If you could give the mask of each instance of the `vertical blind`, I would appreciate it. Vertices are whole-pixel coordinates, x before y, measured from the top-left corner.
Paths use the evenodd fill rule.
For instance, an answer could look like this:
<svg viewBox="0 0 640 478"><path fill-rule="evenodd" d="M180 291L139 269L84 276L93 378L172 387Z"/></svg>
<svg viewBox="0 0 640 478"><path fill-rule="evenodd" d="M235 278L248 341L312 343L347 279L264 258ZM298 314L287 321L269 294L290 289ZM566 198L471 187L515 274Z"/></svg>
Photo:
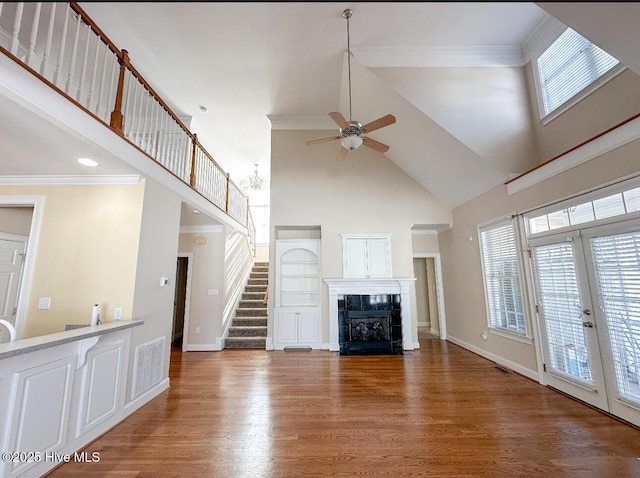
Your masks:
<svg viewBox="0 0 640 478"><path fill-rule="evenodd" d="M619 61L571 29L567 29L537 60L538 71L540 78L545 114L548 114L617 65Z"/></svg>
<svg viewBox="0 0 640 478"><path fill-rule="evenodd" d="M526 331L522 301L515 232L512 218L505 218L479 228L482 258L485 282L486 298L489 314L490 326L506 329L524 334Z"/></svg>
<svg viewBox="0 0 640 478"><path fill-rule="evenodd" d="M640 404L640 232L636 231L628 233L592 238L591 247L598 292L598 299L606 321L616 379L617 391L619 396Z"/></svg>

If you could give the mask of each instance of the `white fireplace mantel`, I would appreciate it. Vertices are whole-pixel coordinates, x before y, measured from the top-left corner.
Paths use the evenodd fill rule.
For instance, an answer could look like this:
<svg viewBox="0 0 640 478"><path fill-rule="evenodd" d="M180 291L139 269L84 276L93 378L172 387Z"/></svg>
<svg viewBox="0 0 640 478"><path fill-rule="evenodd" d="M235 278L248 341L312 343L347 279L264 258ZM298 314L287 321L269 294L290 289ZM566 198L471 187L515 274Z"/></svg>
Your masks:
<svg viewBox="0 0 640 478"><path fill-rule="evenodd" d="M403 339L403 350L410 350L419 348L419 344L412 339L410 285L417 279L411 278L341 278L337 279L323 279L329 290L329 308L330 338L329 351L339 351L338 295L364 295L397 294L401 296L401 312Z"/></svg>

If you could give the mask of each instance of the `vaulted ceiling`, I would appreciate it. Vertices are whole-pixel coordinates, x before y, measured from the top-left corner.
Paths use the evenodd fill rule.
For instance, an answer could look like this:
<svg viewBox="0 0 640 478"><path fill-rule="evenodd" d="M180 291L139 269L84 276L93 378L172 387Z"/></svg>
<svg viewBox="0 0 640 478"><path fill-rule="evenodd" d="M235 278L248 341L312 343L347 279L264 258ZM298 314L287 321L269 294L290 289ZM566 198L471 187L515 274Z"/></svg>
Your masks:
<svg viewBox="0 0 640 478"><path fill-rule="evenodd" d="M241 186L257 165L261 176L269 176L270 128L283 126L300 129L337 129L326 113L338 110L348 117L348 83L346 63L346 24L341 11L351 7L350 34L352 52L353 118L364 123L388 113L395 114L398 123L370 134L391 147L386 156L447 205L456 206L546 158L537 158L530 127L532 119L524 92L523 47L536 29L550 14L607 50L636 72L640 72L638 21L640 8L636 3L571 3L303 2L256 3L246 2L84 2L80 4L119 48L128 50L133 64L177 113L188 119L203 144ZM50 174L57 159L70 171L77 166L69 164L70 142L60 140L41 123L43 134L27 136L21 146L37 148L29 157L37 157L44 147L49 153L46 165L30 165L22 174ZM29 112L16 112L15 104L1 101L2 137L19 136L18 126L30 123ZM15 162L6 164L5 174L21 174ZM114 169L102 168L103 173L122 174L114 162Z"/></svg>

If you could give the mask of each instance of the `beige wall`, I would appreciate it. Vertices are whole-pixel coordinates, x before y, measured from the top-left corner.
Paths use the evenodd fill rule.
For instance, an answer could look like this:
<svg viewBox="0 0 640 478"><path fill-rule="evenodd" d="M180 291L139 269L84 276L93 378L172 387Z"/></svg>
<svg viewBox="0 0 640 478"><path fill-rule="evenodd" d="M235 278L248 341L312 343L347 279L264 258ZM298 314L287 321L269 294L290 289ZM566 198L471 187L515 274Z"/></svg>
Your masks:
<svg viewBox="0 0 640 478"><path fill-rule="evenodd" d="M538 162L544 162L562 153L603 132L617 124L637 114L640 109L640 76L627 69L597 90L546 125L541 125L531 65L529 62L525 68L527 74L531 109L540 158Z"/></svg>
<svg viewBox="0 0 640 478"><path fill-rule="evenodd" d="M129 368L127 397L131 397L131 385L133 377L134 351L138 345L166 336L167 340L165 351L163 377L167 377L170 357L170 344L173 320L173 306L176 274L181 202L177 196L152 180L146 179L142 212L136 224L131 226L137 233L135 241L138 246L134 258L135 280L127 284L134 296L131 318L144 321L144 326L132 328L131 351L129 358ZM160 287L160 279L164 277L169 278L168 286ZM126 312L122 317L129 318Z"/></svg>
<svg viewBox="0 0 640 478"><path fill-rule="evenodd" d="M179 251L193 253L193 260L189 264L191 271L191 287L188 336L188 345L198 345L215 344L216 338L222 336L222 326L221 322L223 307L225 241L226 234L223 227L217 232L180 233L179 244ZM212 296L207 294L207 289L218 289L218 295ZM207 239L205 244L196 244L196 237ZM200 333L196 335L196 327L200 327Z"/></svg>
<svg viewBox="0 0 640 478"><path fill-rule="evenodd" d="M582 192L621 177L640 172L640 164L637 159L640 152L640 139L510 196L507 195L506 186L501 185L478 197L453 211L454 229L439 234L439 240L443 272L443 278L448 336L532 370L537 369L534 346L490 334L487 342L480 337L487 324L480 255L476 228L478 224L512 213L516 213Z"/></svg>
<svg viewBox="0 0 640 478"><path fill-rule="evenodd" d="M0 206L0 232L26 236L28 236L30 231L33 209L32 207L20 207Z"/></svg>
<svg viewBox="0 0 640 478"><path fill-rule="evenodd" d="M306 140L328 136L334 132L325 131L272 131L271 184L271 231L280 226L320 226L322 242L322 272L324 278L342 278L342 233L391 233L393 275L397 277L413 277L412 237L411 226L415 224L442 224L451 222L450 211L383 155L365 147L350 152L346 160L338 162L335 158L340 146L338 142L331 142L305 147ZM324 341L328 343L328 291L323 284ZM274 284L273 271L271 267L269 284ZM273 262L275 247L271 247L271 262Z"/></svg>
<svg viewBox="0 0 640 478"><path fill-rule="evenodd" d="M133 296L144 184L134 185L88 185L0 186L0 194L16 196L40 196L44 197L36 256L23 336L25 338L64 330L65 324L89 323L93 304L101 304L103 321L111 321L114 307L122 307L124 319L132 316ZM51 298L50 310L38 310L38 298Z"/></svg>
<svg viewBox="0 0 640 478"><path fill-rule="evenodd" d="M425 253L435 253L439 252L438 235L434 233L418 233L414 232L412 235L412 250L414 254Z"/></svg>

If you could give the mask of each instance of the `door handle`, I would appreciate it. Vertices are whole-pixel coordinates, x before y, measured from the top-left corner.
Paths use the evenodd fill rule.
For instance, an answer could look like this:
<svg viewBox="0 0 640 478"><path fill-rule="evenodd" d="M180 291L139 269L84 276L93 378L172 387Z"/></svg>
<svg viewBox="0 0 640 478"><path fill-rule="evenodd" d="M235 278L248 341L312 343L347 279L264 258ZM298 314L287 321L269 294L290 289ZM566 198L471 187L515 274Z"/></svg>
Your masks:
<svg viewBox="0 0 640 478"><path fill-rule="evenodd" d="M593 328L594 326L593 322L587 321L588 322L583 322L583 326L587 328Z"/></svg>

